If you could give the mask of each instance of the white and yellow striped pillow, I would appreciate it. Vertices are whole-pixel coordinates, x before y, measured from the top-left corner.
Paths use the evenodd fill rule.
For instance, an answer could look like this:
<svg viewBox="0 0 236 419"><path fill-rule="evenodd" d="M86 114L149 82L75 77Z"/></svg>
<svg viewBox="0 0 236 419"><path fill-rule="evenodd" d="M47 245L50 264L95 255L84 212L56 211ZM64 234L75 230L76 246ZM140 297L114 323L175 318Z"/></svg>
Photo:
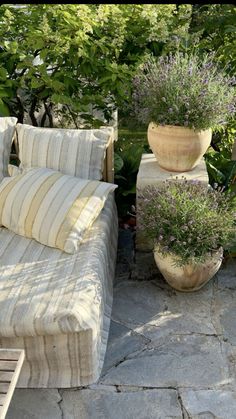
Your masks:
<svg viewBox="0 0 236 419"><path fill-rule="evenodd" d="M109 193L115 190L116 186L105 182L80 179L75 177L70 176L45 168L33 168L11 178L4 178L0 184L0 224L20 235L34 239L45 245L61 249L68 253L74 253L77 249L79 244L83 239L85 233L101 212L105 201Z"/></svg>
<svg viewBox="0 0 236 419"><path fill-rule="evenodd" d="M8 166L11 148L12 141L15 128L17 122L17 118L13 117L0 117L0 181L4 176L8 176Z"/></svg>
<svg viewBox="0 0 236 419"><path fill-rule="evenodd" d="M59 171L65 174L85 179L101 180L102 179L106 149L111 136L113 135L113 131L111 127L96 129L74 129L44 128L36 127L25 124L17 124L17 131L19 146L19 158L21 162L20 166L24 169L35 167L44 167Z"/></svg>

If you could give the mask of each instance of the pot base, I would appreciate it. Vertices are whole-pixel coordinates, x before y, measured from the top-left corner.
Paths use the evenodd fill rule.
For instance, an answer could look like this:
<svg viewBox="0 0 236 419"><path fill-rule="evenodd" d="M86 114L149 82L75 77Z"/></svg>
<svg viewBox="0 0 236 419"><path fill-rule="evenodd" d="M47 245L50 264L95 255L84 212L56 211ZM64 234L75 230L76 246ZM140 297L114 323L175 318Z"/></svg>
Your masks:
<svg viewBox="0 0 236 419"><path fill-rule="evenodd" d="M223 249L221 248L215 252L206 259L205 263L193 264L184 265L183 267L176 266L176 261L179 259L174 255L167 254L165 257L155 249L154 253L154 258L156 262L157 266L162 274L169 285L178 291L185 292L192 292L197 291L203 287L216 273L219 269L221 265L223 257Z"/></svg>

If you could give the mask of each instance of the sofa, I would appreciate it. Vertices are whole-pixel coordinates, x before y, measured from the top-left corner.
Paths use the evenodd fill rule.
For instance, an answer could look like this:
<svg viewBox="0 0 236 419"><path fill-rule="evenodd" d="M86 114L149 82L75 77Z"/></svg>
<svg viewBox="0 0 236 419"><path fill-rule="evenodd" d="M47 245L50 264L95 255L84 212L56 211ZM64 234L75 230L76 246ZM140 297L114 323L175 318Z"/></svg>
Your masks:
<svg viewBox="0 0 236 419"><path fill-rule="evenodd" d="M85 233L75 252L70 254L61 249L48 246L31 237L26 237L3 225L0 228L0 348L25 349L25 359L18 382L18 387L39 388L63 388L83 386L94 383L98 380L103 364L109 331L116 258L118 224L114 194L112 191L106 198L100 213ZM16 141L20 166L8 166L8 173L3 171L2 177L4 182L12 182L5 177L11 175L14 179L33 167L49 168L70 176L87 179L112 183L113 179L113 130L105 127L98 130L72 130L37 128L13 122L14 129L10 130L11 141ZM0 132L0 154L1 150L1 132ZM73 169L69 162L73 160ZM0 127L5 122L0 120Z"/></svg>

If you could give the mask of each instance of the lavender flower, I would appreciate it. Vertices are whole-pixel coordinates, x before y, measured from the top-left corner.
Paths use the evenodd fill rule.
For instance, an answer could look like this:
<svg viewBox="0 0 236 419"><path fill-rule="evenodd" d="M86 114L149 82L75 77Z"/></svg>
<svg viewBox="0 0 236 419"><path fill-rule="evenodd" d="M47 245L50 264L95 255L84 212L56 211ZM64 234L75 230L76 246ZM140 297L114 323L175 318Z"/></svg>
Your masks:
<svg viewBox="0 0 236 419"><path fill-rule="evenodd" d="M172 179L156 187L150 186L139 192L140 199L139 210L139 223L138 227L153 241L154 247L158 242L158 247L163 254L170 253L176 254L179 258L181 264L185 264L190 261L203 262L210 251L226 245L230 239L236 239L235 210L232 205L229 196L222 192L222 188L212 189L203 188L201 182L187 182L185 178L181 182L176 179Z"/></svg>
<svg viewBox="0 0 236 419"><path fill-rule="evenodd" d="M195 129L204 129L213 128L220 123L224 124L228 117L236 112L236 101L234 87L236 79L225 75L224 71L218 68L214 61L214 56L211 54L205 56L202 60L195 54L190 55L178 53L156 59L151 58L140 68L134 80L133 89L135 93L133 96L133 110L136 117L143 123L148 123L152 121L158 124L169 125L180 125Z"/></svg>

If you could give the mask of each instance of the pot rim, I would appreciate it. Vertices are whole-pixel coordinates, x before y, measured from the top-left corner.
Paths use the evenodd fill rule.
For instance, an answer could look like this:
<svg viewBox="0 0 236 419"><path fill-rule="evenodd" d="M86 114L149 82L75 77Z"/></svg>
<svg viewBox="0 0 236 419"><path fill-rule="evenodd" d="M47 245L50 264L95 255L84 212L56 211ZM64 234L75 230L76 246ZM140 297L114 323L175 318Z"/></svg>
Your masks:
<svg viewBox="0 0 236 419"><path fill-rule="evenodd" d="M189 266L194 264L196 263L196 265L204 265L207 261L209 259L219 256L220 259L223 259L223 248L221 245L218 249L210 251L206 253L206 258L205 262L197 262L194 263L194 259L192 259L192 262L188 263L187 263L183 266ZM154 245L153 252L153 253L157 253L159 254L161 258L165 258L169 256L171 258L175 261L178 262L180 259L180 257L173 252L161 252L158 250L162 247L159 245Z"/></svg>
<svg viewBox="0 0 236 419"><path fill-rule="evenodd" d="M198 133L202 132L206 133L207 132L212 133L212 129L211 128L203 129L196 129L183 126L179 125L170 125L166 124L162 125L151 121L148 126L148 129L155 129L170 130L174 130L183 131L191 133L193 132Z"/></svg>

